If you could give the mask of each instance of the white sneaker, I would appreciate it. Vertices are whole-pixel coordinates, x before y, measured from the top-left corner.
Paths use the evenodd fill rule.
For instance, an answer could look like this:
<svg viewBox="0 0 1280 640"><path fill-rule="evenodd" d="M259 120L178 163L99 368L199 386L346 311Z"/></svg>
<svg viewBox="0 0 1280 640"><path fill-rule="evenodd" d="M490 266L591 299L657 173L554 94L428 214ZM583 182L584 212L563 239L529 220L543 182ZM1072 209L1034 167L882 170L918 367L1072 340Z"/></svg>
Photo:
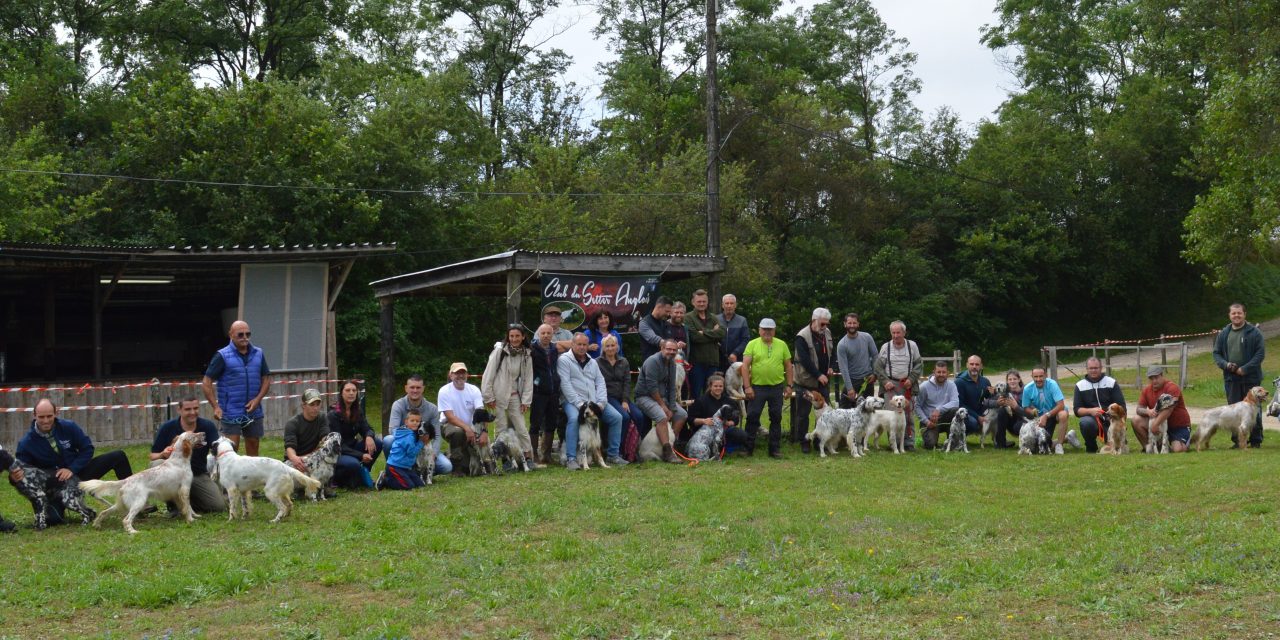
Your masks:
<svg viewBox="0 0 1280 640"><path fill-rule="evenodd" d="M1073 448L1078 449L1082 448L1082 444L1080 440L1078 435L1075 430L1070 430L1066 435L1066 440Z"/></svg>
<svg viewBox="0 0 1280 640"><path fill-rule="evenodd" d="M1061 443L1056 443L1055 446L1055 454L1058 455L1064 455L1064 451L1063 447Z"/></svg>

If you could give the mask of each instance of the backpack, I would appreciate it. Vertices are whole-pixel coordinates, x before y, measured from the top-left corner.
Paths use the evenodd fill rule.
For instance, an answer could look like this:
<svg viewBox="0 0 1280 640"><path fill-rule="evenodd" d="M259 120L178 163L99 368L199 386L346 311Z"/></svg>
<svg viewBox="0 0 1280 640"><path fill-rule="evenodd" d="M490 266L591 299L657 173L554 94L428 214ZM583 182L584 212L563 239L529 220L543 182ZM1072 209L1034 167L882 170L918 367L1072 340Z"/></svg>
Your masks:
<svg viewBox="0 0 1280 640"><path fill-rule="evenodd" d="M636 462L638 455L638 447L640 439L638 433L634 420L628 422L620 449L620 455L629 462Z"/></svg>

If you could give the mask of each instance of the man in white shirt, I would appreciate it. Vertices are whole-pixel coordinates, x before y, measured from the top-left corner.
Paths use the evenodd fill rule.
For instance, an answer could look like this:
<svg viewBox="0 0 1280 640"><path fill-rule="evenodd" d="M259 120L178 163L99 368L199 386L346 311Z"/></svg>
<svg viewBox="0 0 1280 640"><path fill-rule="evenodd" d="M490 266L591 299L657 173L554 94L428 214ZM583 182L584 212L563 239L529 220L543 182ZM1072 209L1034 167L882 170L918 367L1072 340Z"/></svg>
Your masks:
<svg viewBox="0 0 1280 640"><path fill-rule="evenodd" d="M439 408L443 415L443 435L450 445L450 456L454 475L465 475L470 468L467 444L474 442L482 446L488 443L487 427L473 427L472 421L475 411L483 407L483 397L479 388L467 382L468 372L465 363L455 362L450 366L449 373L450 382L440 388L437 398Z"/></svg>

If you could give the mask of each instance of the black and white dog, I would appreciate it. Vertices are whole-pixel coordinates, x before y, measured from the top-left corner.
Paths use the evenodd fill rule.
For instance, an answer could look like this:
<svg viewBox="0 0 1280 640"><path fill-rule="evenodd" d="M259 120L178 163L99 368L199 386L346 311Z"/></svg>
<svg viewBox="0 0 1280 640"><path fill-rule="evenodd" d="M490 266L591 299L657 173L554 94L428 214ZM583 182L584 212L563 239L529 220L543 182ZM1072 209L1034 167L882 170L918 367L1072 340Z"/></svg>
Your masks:
<svg viewBox="0 0 1280 640"><path fill-rule="evenodd" d="M966 421L968 412L966 408L962 407L957 409L951 422L945 450L946 452L962 451L969 454L966 438L967 434L967 428Z"/></svg>
<svg viewBox="0 0 1280 640"><path fill-rule="evenodd" d="M1158 436L1148 433L1148 441L1145 450L1146 453L1156 454L1159 453L1169 453L1168 425L1166 423ZM1170 394L1166 393L1160 395L1157 399L1154 411L1158 413L1162 412L1172 407L1176 404L1176 399Z"/></svg>
<svg viewBox="0 0 1280 640"><path fill-rule="evenodd" d="M739 412L735 404L724 404L712 417L711 424L702 426L690 439L686 449L688 456L693 459L703 461L714 460L719 458L724 445L724 439L725 427L736 425L740 419Z"/></svg>
<svg viewBox="0 0 1280 640"><path fill-rule="evenodd" d="M472 476L490 475L501 472L496 462L491 440L486 444L482 446L478 437L474 441L468 443L468 461L469 465L468 474ZM474 410L472 424L478 435L481 430L487 431L487 424L495 421L494 416L484 408Z"/></svg>
<svg viewBox="0 0 1280 640"><path fill-rule="evenodd" d="M66 482L57 483L54 474L38 467L27 465L17 460L6 451L0 448L0 466L10 471L21 470L23 478L14 484L15 488L32 503L35 512L34 525L37 530L42 530L48 527L47 514L51 499L56 497L64 507L82 515L82 524L88 525L96 518L97 512L85 504L85 495L79 485L79 478L73 474ZM56 484L55 493L51 496L48 490L51 483Z"/></svg>

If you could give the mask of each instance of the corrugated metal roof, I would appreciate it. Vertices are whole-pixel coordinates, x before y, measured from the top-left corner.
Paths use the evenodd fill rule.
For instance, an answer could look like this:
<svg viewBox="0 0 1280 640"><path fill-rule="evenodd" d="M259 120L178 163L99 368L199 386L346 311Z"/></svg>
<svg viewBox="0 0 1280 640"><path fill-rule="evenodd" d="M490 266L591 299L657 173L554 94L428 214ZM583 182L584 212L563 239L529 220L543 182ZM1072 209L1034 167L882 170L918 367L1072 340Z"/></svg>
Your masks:
<svg viewBox="0 0 1280 640"><path fill-rule="evenodd" d="M391 253L396 250L396 243L339 243L280 245L199 245L175 246L103 245L77 245L34 243L0 242L0 259L36 259L74 261L95 261L127 259L131 261L180 262L197 259L224 261L246 260L251 261L265 259L272 261L283 259L338 257L354 257L365 254Z"/></svg>

